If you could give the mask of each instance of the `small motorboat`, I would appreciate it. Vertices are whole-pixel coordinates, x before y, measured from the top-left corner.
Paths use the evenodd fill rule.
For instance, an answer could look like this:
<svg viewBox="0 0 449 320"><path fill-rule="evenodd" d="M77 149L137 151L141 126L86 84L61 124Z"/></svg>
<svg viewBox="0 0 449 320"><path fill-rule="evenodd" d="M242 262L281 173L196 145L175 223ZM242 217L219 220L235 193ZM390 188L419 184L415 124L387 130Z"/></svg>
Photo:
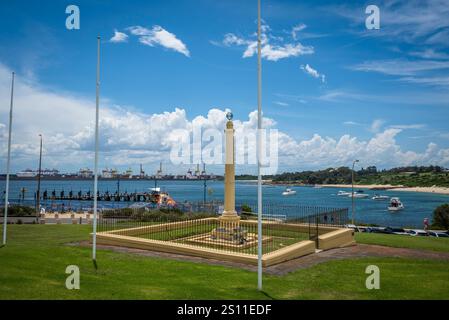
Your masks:
<svg viewBox="0 0 449 320"><path fill-rule="evenodd" d="M340 190L337 194L337 196L348 196L352 193L349 192Z"/></svg>
<svg viewBox="0 0 449 320"><path fill-rule="evenodd" d="M385 200L389 200L390 198L389 196L381 195L376 194L373 198L372 196L372 200L378 200L382 201Z"/></svg>
<svg viewBox="0 0 449 320"><path fill-rule="evenodd" d="M355 192L353 194L349 193L348 197L353 198L361 198L359 199L367 198L370 196L367 194Z"/></svg>
<svg viewBox="0 0 449 320"><path fill-rule="evenodd" d="M390 201L390 206L388 208L389 211L399 211L404 209L405 208L403 204L402 203L399 198L395 197L392 197Z"/></svg>
<svg viewBox="0 0 449 320"><path fill-rule="evenodd" d="M295 195L296 193L296 191L291 189L292 188L286 188L284 192L282 192L283 197L284 196Z"/></svg>

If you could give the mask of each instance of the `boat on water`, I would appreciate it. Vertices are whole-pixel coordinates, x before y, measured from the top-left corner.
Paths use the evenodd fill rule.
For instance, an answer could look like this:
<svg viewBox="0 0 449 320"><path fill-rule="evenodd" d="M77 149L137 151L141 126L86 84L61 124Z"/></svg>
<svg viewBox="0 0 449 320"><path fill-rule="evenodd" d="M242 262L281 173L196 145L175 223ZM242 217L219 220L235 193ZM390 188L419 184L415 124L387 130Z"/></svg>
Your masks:
<svg viewBox="0 0 449 320"><path fill-rule="evenodd" d="M320 185L314 185L313 189L314 188L316 189L320 189L323 187Z"/></svg>
<svg viewBox="0 0 449 320"><path fill-rule="evenodd" d="M284 196L295 195L296 193L296 191L291 189L292 188L286 188L284 192L282 192L283 197Z"/></svg>
<svg viewBox="0 0 449 320"><path fill-rule="evenodd" d="M376 194L376 195L372 197L372 200L378 200L382 201L385 200L389 200L390 198L389 196L381 195Z"/></svg>
<svg viewBox="0 0 449 320"><path fill-rule="evenodd" d="M150 202L160 205L165 205L172 206L176 205L176 202L167 192L161 191L161 188L156 187L154 188L150 188L151 194L151 198Z"/></svg>
<svg viewBox="0 0 449 320"><path fill-rule="evenodd" d="M356 192L352 193L354 194L349 193L348 197L353 198L361 198L359 199L367 198L370 196L367 194Z"/></svg>
<svg viewBox="0 0 449 320"><path fill-rule="evenodd" d="M348 196L352 193L349 192L340 190L337 194L337 196Z"/></svg>
<svg viewBox="0 0 449 320"><path fill-rule="evenodd" d="M405 208L403 204L398 197L392 197L390 201L390 205L388 206L388 210L393 212L403 210Z"/></svg>

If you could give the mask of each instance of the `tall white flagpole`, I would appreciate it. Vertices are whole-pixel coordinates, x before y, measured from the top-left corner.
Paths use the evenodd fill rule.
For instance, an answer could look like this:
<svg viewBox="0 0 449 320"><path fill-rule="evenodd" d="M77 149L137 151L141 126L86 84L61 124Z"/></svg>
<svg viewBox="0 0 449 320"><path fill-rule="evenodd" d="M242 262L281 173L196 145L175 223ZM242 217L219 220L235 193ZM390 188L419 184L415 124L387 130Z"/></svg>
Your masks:
<svg viewBox="0 0 449 320"><path fill-rule="evenodd" d="M15 74L16 73L12 72L11 98L10 102L9 125L8 145L7 156L6 179L5 202L4 214L3 227L3 245L6 245L7 221L8 210L9 202L9 187L10 165L11 142L12 123L13 109L14 86L14 82Z"/></svg>
<svg viewBox="0 0 449 320"><path fill-rule="evenodd" d="M262 117L261 104L262 100L261 91L262 90L261 85L262 80L261 65L261 0L258 0L258 28L257 32L258 40L257 38L258 46L258 112L258 119L257 142L257 151L258 173L258 188L257 192L258 194L258 290L262 290L262 188L261 165L261 155L262 143L261 139L262 121Z"/></svg>
<svg viewBox="0 0 449 320"><path fill-rule="evenodd" d="M98 181L98 156L99 134L98 135L99 127L99 101L100 79L100 41L101 39L99 35L97 38L97 64L96 87L96 108L95 131L95 153L94 176L94 206L93 211L94 209L93 232L93 244L92 259L96 262L96 243L97 221L97 203Z"/></svg>

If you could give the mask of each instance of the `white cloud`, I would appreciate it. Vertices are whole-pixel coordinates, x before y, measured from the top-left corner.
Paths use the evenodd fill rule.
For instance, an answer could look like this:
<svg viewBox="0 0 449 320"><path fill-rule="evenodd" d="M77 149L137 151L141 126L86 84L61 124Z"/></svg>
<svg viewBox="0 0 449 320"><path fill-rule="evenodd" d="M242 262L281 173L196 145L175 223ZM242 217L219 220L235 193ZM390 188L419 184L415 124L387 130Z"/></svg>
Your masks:
<svg viewBox="0 0 449 320"><path fill-rule="evenodd" d="M317 70L313 68L308 64L304 65L306 66L302 65L301 66L300 68L305 72L311 76L315 78L319 78L324 84L325 80L325 76L324 74L320 74Z"/></svg>
<svg viewBox="0 0 449 320"><path fill-rule="evenodd" d="M289 106L289 104L284 102L279 101L275 101L274 104L281 106Z"/></svg>
<svg viewBox="0 0 449 320"><path fill-rule="evenodd" d="M406 1L388 0L383 0L376 3L379 7L381 11L381 27L380 32L361 32L360 36L364 37L369 36L380 37L388 41L412 43L425 43L445 47L449 41L449 21L447 18L449 15L449 7L446 0L410 0ZM338 5L333 7L328 8L332 13L337 14L348 19L361 26L364 26L366 15L360 14L360 5Z"/></svg>
<svg viewBox="0 0 449 320"><path fill-rule="evenodd" d="M114 35L109 41L113 43L118 43L127 42L128 38L128 35L122 32L115 30L114 33Z"/></svg>
<svg viewBox="0 0 449 320"><path fill-rule="evenodd" d="M243 39L238 37L235 34L229 33L224 36L223 43L225 46L238 45L243 45L247 44L247 41Z"/></svg>
<svg viewBox="0 0 449 320"><path fill-rule="evenodd" d="M372 72L376 72L385 74L390 75L409 76L414 75L420 72L445 69L449 69L449 61L420 60L416 61L407 60L401 59L396 59L390 60L369 61L350 67L350 69L358 71Z"/></svg>
<svg viewBox="0 0 449 320"><path fill-rule="evenodd" d="M391 125L390 128L394 128L403 130L410 129L416 129L416 130L425 128L427 126L424 124L403 124L401 125Z"/></svg>
<svg viewBox="0 0 449 320"><path fill-rule="evenodd" d="M449 59L449 55L443 52L438 52L433 49L429 48L426 49L421 51L413 51L409 53L409 55L422 58L425 59L442 59L444 60Z"/></svg>
<svg viewBox="0 0 449 320"><path fill-rule="evenodd" d="M384 125L385 121L381 119L374 119L370 127L370 131L374 133L375 133L379 132L382 126Z"/></svg>
<svg viewBox="0 0 449 320"><path fill-rule="evenodd" d="M293 42L287 42L281 37L273 35L269 26L264 23L261 28L261 57L270 61L276 61L287 58L310 54L314 54L314 48L311 46L305 46L293 39ZM240 37L232 33L227 33L222 41L222 45L229 47L232 46L241 46L245 47L242 57L245 58L251 57L257 54L257 36L254 34L247 38ZM216 44L216 41L211 43ZM295 34L296 38L296 32L291 34Z"/></svg>
<svg viewBox="0 0 449 320"><path fill-rule="evenodd" d="M304 24L302 23L300 24L299 24L293 27L291 31L292 38L295 40L297 40L297 33L307 28L308 27Z"/></svg>
<svg viewBox="0 0 449 320"><path fill-rule="evenodd" d="M317 134L308 140L299 141L295 141L290 138L290 144L285 144L283 149L288 151L287 156L283 153L284 164L297 168L298 162L302 169L311 169L349 165L355 157L360 160L362 166L375 165L381 167L386 167L431 164L447 165L449 162L449 149L439 149L437 145L433 143L429 143L425 151L421 153L410 151L403 151L396 141L396 136L401 133L401 129L388 129L379 133L372 138L366 141L362 141L349 135L344 135L338 139L328 137L324 138Z"/></svg>
<svg viewBox="0 0 449 320"><path fill-rule="evenodd" d="M449 87L449 77L441 76L434 76L432 77L403 77L398 79L399 81L418 84L421 84L429 86L434 86Z"/></svg>
<svg viewBox="0 0 449 320"><path fill-rule="evenodd" d="M168 49L173 50L182 54L190 58L190 53L186 45L172 33L157 25L154 25L151 30L141 26L133 26L128 28L131 34L139 37L139 41L145 45L152 46L158 45Z"/></svg>
<svg viewBox="0 0 449 320"><path fill-rule="evenodd" d="M357 122L351 121L347 121L343 122L344 125L353 126L360 126L361 124Z"/></svg>
<svg viewBox="0 0 449 320"><path fill-rule="evenodd" d="M12 144L13 171L36 166L39 153L39 132L44 135L44 167L54 167L64 170L75 170L85 166L92 167L93 161L94 126L95 105L94 99L77 96L67 92L55 93L35 84L31 84L19 74L16 79L16 88ZM131 166L135 168L141 163L147 166L163 161L168 164L170 146L176 138L176 129L190 130L195 125L200 124L204 128L213 128L222 131L226 121L224 108L211 108L206 115L190 116L181 108L154 114L139 112L113 105L109 100L103 98L100 110L100 167ZM352 159L358 158L366 165L375 165L387 167L414 164L430 164L449 165L449 149L442 149L430 142L424 152L404 151L396 141L396 137L407 128L418 128L418 125L398 125L382 130L383 122L373 121L372 127L377 131L371 139L361 140L354 136L344 135L338 138L323 137L317 133L309 139L295 139L280 129L279 136L280 169L290 167L295 170L312 169L348 165ZM0 64L0 120L0 148L1 164L4 169L7 138L7 127L4 122L8 117L10 85L10 70ZM245 120L235 119L235 129L255 129L257 125L257 111L252 111ZM277 123L272 119L264 117L263 126L267 128L277 128ZM174 167L174 172L183 172L183 168ZM216 173L221 172L222 167L214 169ZM254 152L254 146L250 146L250 152Z"/></svg>

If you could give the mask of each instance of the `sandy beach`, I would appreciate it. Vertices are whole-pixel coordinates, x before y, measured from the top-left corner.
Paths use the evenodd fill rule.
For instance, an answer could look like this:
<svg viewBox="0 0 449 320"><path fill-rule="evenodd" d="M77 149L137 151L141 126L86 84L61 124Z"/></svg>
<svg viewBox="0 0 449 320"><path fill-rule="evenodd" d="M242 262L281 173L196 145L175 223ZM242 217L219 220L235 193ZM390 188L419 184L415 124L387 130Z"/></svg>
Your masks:
<svg viewBox="0 0 449 320"><path fill-rule="evenodd" d="M401 185L397 186L391 185L354 185L354 188L378 189L392 190L393 189L396 191L414 192L431 193L449 195L449 188L445 187L439 187L435 186L429 187L405 187ZM342 188L351 188L351 185L339 184L325 184L327 185L322 185L323 187Z"/></svg>

